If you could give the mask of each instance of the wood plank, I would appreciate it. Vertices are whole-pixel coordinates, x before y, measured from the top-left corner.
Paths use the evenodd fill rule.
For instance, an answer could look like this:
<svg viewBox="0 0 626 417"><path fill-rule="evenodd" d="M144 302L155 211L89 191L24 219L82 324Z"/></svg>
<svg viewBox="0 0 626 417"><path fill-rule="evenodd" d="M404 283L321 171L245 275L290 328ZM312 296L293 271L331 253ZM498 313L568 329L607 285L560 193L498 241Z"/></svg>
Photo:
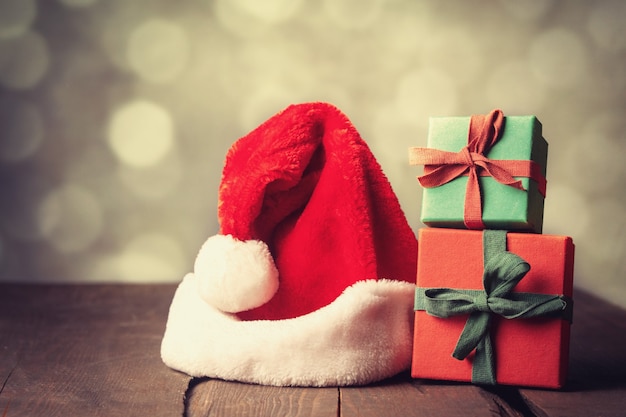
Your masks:
<svg viewBox="0 0 626 417"><path fill-rule="evenodd" d="M482 415L509 416L621 416L626 406L626 312L581 291L576 292L575 322L572 331L570 375L566 389L559 391L506 387L496 387L486 390L467 384L412 380L407 374L364 387L328 388L280 388L205 379L196 380L183 403L190 377L167 368L160 360L159 349L168 309L175 287L171 285L26 285L4 284L0 286L0 416L6 411L7 417L38 415L55 416L80 415L101 416L159 416L184 415L186 404L188 416L252 415L343 416L401 415L406 416L463 416Z"/></svg>
<svg viewBox="0 0 626 417"><path fill-rule="evenodd" d="M605 417L626 415L626 311L611 305L585 292L577 291L575 295L574 316L571 339L569 377L564 391L521 389L520 393L536 416L556 417L560 416L575 417L601 416Z"/></svg>
<svg viewBox="0 0 626 417"><path fill-rule="evenodd" d="M211 379L199 379L195 385L191 388L187 402L187 417L249 416L262 417L292 416L296 417L317 416L338 417L338 389L333 387L329 388L312 388L264 386Z"/></svg>
<svg viewBox="0 0 626 417"><path fill-rule="evenodd" d="M500 416L521 417L522 415L512 408L497 395L470 384L464 384L416 380L412 380L408 373L375 384L363 387L351 387L341 388L341 417L348 417L421 416L469 417L478 416Z"/></svg>
<svg viewBox="0 0 626 417"><path fill-rule="evenodd" d="M0 396L0 409L2 413L8 405L7 416L66 416L79 415L102 416L169 416L182 415L184 411L183 399L190 377L166 368L160 359L159 349L169 306L175 289L174 285L16 285L2 284L0 288L0 377L4 383Z"/></svg>

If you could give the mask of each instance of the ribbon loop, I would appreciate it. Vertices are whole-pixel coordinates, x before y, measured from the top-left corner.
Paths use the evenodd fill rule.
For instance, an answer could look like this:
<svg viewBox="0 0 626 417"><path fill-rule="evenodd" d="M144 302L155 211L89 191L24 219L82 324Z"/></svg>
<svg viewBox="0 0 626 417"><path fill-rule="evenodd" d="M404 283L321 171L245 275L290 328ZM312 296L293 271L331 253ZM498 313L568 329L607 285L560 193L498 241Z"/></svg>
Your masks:
<svg viewBox="0 0 626 417"><path fill-rule="evenodd" d="M502 252L489 258L484 267L484 274L483 281L487 292L493 297L502 297L509 293L526 274L530 269L530 265L517 255L510 252Z"/></svg>
<svg viewBox="0 0 626 417"><path fill-rule="evenodd" d="M491 319L495 315L510 319L537 317L557 317L571 321L572 300L563 295L511 292L530 269L530 265L516 254L506 251L506 231L498 230L484 230L483 235L483 256L484 260L483 283L483 290L470 290L446 288L417 288L415 295L415 310L425 310L428 314L436 317L445 318L461 314L470 314L466 322L452 354L455 359L464 360L471 352L475 351L472 373L472 381L476 383L495 384L495 361L490 332Z"/></svg>

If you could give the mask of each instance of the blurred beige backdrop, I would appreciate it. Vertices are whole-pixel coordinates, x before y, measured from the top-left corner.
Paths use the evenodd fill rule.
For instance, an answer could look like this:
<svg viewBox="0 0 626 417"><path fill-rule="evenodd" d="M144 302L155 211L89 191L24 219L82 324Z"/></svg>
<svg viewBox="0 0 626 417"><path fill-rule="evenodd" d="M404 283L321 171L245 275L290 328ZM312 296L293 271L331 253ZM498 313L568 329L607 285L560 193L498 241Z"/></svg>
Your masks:
<svg viewBox="0 0 626 417"><path fill-rule="evenodd" d="M407 147L425 145L429 116L483 114L498 106L508 115L535 114L541 119L550 148L544 233L572 235L577 245L576 285L626 307L626 188L626 117L626 5L625 1L492 0L473 1L405 0L0 0L0 281L79 281L176 282L191 269L196 252L206 237L216 232L216 194L225 152L232 142L290 103L317 100L333 102L349 116L383 166L415 231L419 228L421 190L415 178L421 169L408 166Z"/></svg>

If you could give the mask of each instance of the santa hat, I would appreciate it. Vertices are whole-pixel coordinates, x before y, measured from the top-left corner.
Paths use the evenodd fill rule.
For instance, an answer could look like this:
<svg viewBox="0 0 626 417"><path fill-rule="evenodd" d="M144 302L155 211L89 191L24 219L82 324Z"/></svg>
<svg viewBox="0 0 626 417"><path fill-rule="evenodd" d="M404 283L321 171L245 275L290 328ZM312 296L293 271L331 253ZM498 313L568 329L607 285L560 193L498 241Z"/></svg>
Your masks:
<svg viewBox="0 0 626 417"><path fill-rule="evenodd" d="M202 376L272 385L321 386L363 384L388 377L409 368L412 342L412 312L417 253L417 243L389 183L368 147L346 116L327 103L308 103L288 107L236 142L227 153L218 199L219 233L208 238L200 250L192 273L186 275L174 295L161 348L162 359L168 366L194 376Z"/></svg>

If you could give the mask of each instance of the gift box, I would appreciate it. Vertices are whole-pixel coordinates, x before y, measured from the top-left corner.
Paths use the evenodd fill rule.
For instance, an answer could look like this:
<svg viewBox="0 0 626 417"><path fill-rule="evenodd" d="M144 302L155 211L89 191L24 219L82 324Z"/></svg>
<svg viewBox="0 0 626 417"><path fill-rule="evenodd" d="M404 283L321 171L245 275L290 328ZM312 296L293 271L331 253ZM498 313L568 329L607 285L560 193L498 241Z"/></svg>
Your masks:
<svg viewBox="0 0 626 417"><path fill-rule="evenodd" d="M568 363L573 278L574 246L570 237L487 230L483 232L435 228L422 228L419 233L420 248L418 258L414 343L411 374L415 378L464 381L486 384L498 384L552 388L561 388L565 382ZM493 286L499 280L510 282L508 292ZM484 327L482 336L475 336L481 320ZM523 276L510 281L510 270ZM486 255L495 245L498 256ZM513 266L504 266L513 257Z"/></svg>
<svg viewBox="0 0 626 417"><path fill-rule="evenodd" d="M424 175L418 178L424 187L421 215L421 221L428 226L437 227L479 229L503 229L541 233L543 222L547 152L548 145L542 134L542 126L535 116L503 116L501 111L497 110L485 116L459 117L435 117L430 119L427 148L410 148L410 163L416 165L424 165Z"/></svg>

